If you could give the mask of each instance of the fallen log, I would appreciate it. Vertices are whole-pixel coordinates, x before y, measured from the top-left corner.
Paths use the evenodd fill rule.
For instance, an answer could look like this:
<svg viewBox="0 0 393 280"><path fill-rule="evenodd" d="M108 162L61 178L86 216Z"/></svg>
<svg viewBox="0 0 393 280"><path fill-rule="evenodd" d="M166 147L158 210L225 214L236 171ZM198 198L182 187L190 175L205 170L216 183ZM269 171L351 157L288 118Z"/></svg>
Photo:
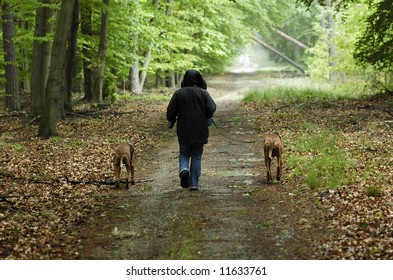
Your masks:
<svg viewBox="0 0 393 280"><path fill-rule="evenodd" d="M251 36L252 39L259 44L264 47L273 52L288 62L303 73L303 74L305 73L305 69L294 61L277 50L272 47L261 40L254 36Z"/></svg>

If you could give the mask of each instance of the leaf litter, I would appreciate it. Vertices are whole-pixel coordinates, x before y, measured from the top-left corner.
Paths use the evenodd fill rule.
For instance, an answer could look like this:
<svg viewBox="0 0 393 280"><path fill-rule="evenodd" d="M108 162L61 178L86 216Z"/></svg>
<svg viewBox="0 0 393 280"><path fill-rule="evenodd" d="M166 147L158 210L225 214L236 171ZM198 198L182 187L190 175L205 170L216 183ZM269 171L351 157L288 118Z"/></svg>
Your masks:
<svg viewBox="0 0 393 280"><path fill-rule="evenodd" d="M145 102L141 99L124 102L102 111L89 111L82 105L65 121L58 122L59 136L45 141L36 137L37 125L21 126L25 115L2 115L0 145L0 259L78 259L83 248L76 229L80 226L92 222L99 217L108 215L107 210L113 203L111 198L113 185L89 183L89 181L113 181L113 173L111 160L113 148L120 142L131 141L136 142L136 154L142 154L145 159L152 159L151 152L159 150L160 142L165 142L166 132L162 129L167 102L160 100ZM285 157L297 156L299 152L291 145L304 134L304 128L307 123L317 123L315 134L324 128L335 127L340 133L337 145L354 162L346 170L346 176L351 179L345 184L333 190L320 189L310 190L299 175L293 176L290 166L285 168L284 188L287 192L282 201L289 199L297 201L298 209L289 209L284 218L290 217L291 213L311 204L324 214L324 221L316 220L312 213L295 221L301 230L308 230L320 222L328 225L329 236L316 242L314 258L321 259L393 259L393 148L391 96L382 96L378 98L334 101L337 106L324 106L314 102L307 106L294 106L277 102L273 103L255 102L245 104L243 108L247 113L248 121L261 136L268 131L278 131L283 135L286 146ZM255 203L255 218L259 207L258 199L262 199L262 192L244 192L244 197ZM134 231L124 231L112 226L112 234L119 239L136 235ZM267 230L273 225L272 219L258 219L255 227ZM283 228L281 239L289 238L294 234L291 229ZM228 183L227 188L242 189L241 185ZM151 187L141 186L141 190L150 191ZM245 214L251 219L252 212Z"/></svg>

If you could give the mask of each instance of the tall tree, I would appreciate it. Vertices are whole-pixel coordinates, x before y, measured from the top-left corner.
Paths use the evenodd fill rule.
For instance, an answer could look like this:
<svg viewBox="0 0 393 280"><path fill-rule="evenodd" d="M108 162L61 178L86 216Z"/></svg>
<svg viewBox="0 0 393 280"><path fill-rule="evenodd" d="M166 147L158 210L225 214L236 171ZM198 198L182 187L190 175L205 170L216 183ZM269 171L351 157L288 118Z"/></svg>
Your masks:
<svg viewBox="0 0 393 280"><path fill-rule="evenodd" d="M103 0L103 9L101 17L100 39L99 43L98 54L98 59L97 64L93 71L93 97L92 101L95 103L102 104L103 98L103 89L104 79L105 67L105 63L107 48L107 32L108 28L109 8L109 0Z"/></svg>
<svg viewBox="0 0 393 280"><path fill-rule="evenodd" d="M52 44L49 36L53 31L53 24L51 20L54 13L53 7L49 6L53 4L53 0L40 0L41 5L37 10L36 15L34 36L33 51L31 81L31 87L30 118L34 118L42 114L45 97L45 93L49 72L50 61Z"/></svg>
<svg viewBox="0 0 393 280"><path fill-rule="evenodd" d="M147 73L148 68L151 60L151 54L154 40L154 36L149 36L151 37L148 41L146 49L143 49L143 45L140 38L142 34L137 33L134 37L135 44L134 55L134 60L133 65L130 70L130 77L131 91L135 93L141 93L143 89ZM152 0L151 4L153 8L153 17L149 20L151 28L155 28L156 22L156 16L158 9L158 0ZM139 49L143 50L142 68L139 67L141 62L139 56Z"/></svg>
<svg viewBox="0 0 393 280"><path fill-rule="evenodd" d="M84 100L91 102L93 98L92 82L93 76L92 68L93 70L92 61L92 48L91 43L93 34L92 23L92 8L90 4L86 1L81 1L81 7L80 11L81 15L81 32L85 39L82 45L83 70L83 77L84 81L83 85L84 95Z"/></svg>
<svg viewBox="0 0 393 280"><path fill-rule="evenodd" d="M360 37L356 43L356 51L354 56L357 61L363 64L369 64L380 70L384 70L391 71L393 67L393 23L392 19L393 15L393 0L383 0L372 5L373 12L367 19L367 25L364 34Z"/></svg>
<svg viewBox="0 0 393 280"><path fill-rule="evenodd" d="M72 111L72 93L73 81L75 74L76 62L77 42L79 23L79 0L75 0L75 2L72 16L71 27L70 33L67 46L66 57L66 64L64 76L65 76L64 83L64 93L65 99L64 106L66 111Z"/></svg>
<svg viewBox="0 0 393 280"><path fill-rule="evenodd" d="M6 92L5 104L6 108L11 111L17 111L21 109L19 93L18 76L18 72L16 62L16 53L14 39L15 35L14 18L10 5L6 1L1 1L2 9L2 19L3 41L4 54L5 70L5 77L6 81L5 86L5 94Z"/></svg>
<svg viewBox="0 0 393 280"><path fill-rule="evenodd" d="M64 108L64 96L61 95L63 85L62 81L64 78L64 72L66 60L66 47L70 33L72 20L72 16L74 9L75 0L62 0L58 18L57 18L55 35L52 50L50 68L46 90L46 96L42 115L38 131L38 136L45 138L48 138L52 136L58 135L57 128L57 122Z"/></svg>

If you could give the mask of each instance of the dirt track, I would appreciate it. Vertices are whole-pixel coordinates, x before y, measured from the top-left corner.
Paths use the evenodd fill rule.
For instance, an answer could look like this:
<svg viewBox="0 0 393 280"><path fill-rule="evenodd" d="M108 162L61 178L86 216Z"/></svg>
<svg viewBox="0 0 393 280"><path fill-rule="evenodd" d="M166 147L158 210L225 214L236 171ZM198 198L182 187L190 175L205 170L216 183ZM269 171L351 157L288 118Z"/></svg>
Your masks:
<svg viewBox="0 0 393 280"><path fill-rule="evenodd" d="M248 87L262 86L260 81L246 80L235 75L225 80L211 81L208 89L219 106L214 118L219 128L211 127L209 143L205 146L199 192L191 192L180 187L178 176L178 145L174 130L161 132L166 140L158 145L157 149L139 157L139 168L137 177L151 179L147 182L139 183L128 191L120 190L110 194L113 198L109 201L107 214L99 219L95 219L81 230L81 243L84 247L79 258L86 259L311 259L318 258L315 240L323 241L323 220L312 202L291 192L284 179L282 184L267 185L263 166L260 140L265 131L256 131L248 120L246 111L240 106L239 98Z"/></svg>

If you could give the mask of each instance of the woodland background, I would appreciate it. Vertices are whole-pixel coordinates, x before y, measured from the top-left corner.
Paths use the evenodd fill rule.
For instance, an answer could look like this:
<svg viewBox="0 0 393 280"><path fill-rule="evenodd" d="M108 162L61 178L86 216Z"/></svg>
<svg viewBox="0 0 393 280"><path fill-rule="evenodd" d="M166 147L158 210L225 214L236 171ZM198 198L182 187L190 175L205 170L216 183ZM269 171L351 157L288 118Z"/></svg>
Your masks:
<svg viewBox="0 0 393 280"><path fill-rule="evenodd" d="M169 96L179 84L186 69L196 68L212 80L226 72L231 63L247 48L256 44L271 51L270 60L281 65L257 75L260 81L269 83L266 76L308 78L317 86L317 90L302 92L280 88L275 92L250 92L247 106L255 126L261 129L267 121L265 106L269 106L269 115L280 113L282 122L275 125L288 136L288 178L292 187L310 188L317 204L325 205L337 234L326 247L324 258L391 259L393 254L391 225L392 209L392 150L391 133L392 101L393 17L392 0L373 1L365 0L278 1L268 0L134 0L1 0L2 38L0 68L0 154L1 158L0 173L0 258L29 259L78 258L81 245L73 230L93 216L106 215L103 209L111 203L104 193L111 190L110 152L115 144L129 140L131 131L138 143L137 152L142 154L152 150L169 136L161 131L163 113ZM322 167L336 166L318 160L323 156L336 163L336 139L340 139L347 156L357 161L351 164L344 159L338 176L331 185L326 178L337 171ZM301 132L318 132L311 140ZM319 147L325 139L333 146ZM267 96L276 96L273 106Z"/></svg>
<svg viewBox="0 0 393 280"><path fill-rule="evenodd" d="M18 1L2 0L2 34L3 40L1 68L2 94L5 98L5 108L10 111L20 111L20 100L24 93L31 94L29 116L30 120L41 115L38 136L48 137L56 134L56 119L64 118L67 111L71 111L73 105L72 92L83 92L83 99L97 106L115 100L118 89L140 94L147 85L172 87L179 83L182 74L186 69L195 68L206 74L222 73L227 65L253 40L273 50L272 57L278 60L285 58L299 69L314 78L360 85L376 83L389 91L391 63L392 24L390 20L392 13L391 0L377 1L362 0L290 1L227 0L177 1L80 0L44 0L40 1L26 0Z"/></svg>

